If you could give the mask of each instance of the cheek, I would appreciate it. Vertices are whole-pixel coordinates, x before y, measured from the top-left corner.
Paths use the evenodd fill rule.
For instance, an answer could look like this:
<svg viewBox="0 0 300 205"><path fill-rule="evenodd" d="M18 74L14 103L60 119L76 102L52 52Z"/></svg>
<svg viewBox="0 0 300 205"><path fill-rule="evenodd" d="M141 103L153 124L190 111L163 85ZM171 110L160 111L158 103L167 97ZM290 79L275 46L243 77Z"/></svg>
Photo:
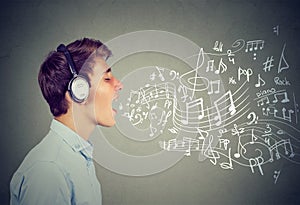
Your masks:
<svg viewBox="0 0 300 205"><path fill-rule="evenodd" d="M112 110L110 109L111 105L111 97L109 91L108 93L108 89L103 88L99 88L96 93L95 98L95 109L97 113L102 112L100 113L106 112Z"/></svg>
<svg viewBox="0 0 300 205"><path fill-rule="evenodd" d="M99 91L97 91L95 97L95 104L96 108L98 108L103 106L107 103L105 103L106 100L105 95L101 90Z"/></svg>

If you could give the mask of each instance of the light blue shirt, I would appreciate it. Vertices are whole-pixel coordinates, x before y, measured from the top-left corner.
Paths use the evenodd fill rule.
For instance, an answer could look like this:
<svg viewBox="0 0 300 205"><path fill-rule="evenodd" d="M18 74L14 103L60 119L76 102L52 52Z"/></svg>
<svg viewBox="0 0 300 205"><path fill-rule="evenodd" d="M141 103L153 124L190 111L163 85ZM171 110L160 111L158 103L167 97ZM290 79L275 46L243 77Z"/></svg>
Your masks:
<svg viewBox="0 0 300 205"><path fill-rule="evenodd" d="M53 120L51 124L51 129L44 139L29 152L20 166L13 176L10 186L11 196L11 205L21 204L32 205L52 205L56 204L97 205L102 204L101 187L95 173L95 169L92 158L93 147L90 143L79 136L73 131L58 121Z"/></svg>

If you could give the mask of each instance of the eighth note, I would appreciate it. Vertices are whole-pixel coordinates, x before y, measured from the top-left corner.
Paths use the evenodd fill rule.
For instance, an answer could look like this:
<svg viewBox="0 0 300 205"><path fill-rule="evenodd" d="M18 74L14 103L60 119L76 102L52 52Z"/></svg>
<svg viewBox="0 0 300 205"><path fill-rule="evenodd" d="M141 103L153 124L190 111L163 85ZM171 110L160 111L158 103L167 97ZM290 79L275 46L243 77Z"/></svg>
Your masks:
<svg viewBox="0 0 300 205"><path fill-rule="evenodd" d="M258 83L254 85L256 86L254 87L260 87L265 85L265 81L261 78L260 74L258 74Z"/></svg>
<svg viewBox="0 0 300 205"><path fill-rule="evenodd" d="M220 80L216 80L214 81L210 81L210 85L209 86L210 90L208 92L209 95L214 93L217 94L220 92ZM216 87L216 89L213 88Z"/></svg>
<svg viewBox="0 0 300 205"><path fill-rule="evenodd" d="M234 103L231 91L230 90L227 92L217 100L214 103L214 107L216 108L217 114L214 118L215 124L216 126L220 126L222 122L220 110L220 105L224 103L228 98L230 102L229 108L228 106L228 111L229 111L231 116L235 114L236 113L236 109Z"/></svg>
<svg viewBox="0 0 300 205"><path fill-rule="evenodd" d="M254 129L252 129L252 137L251 135L252 140L251 140L250 144L254 144L254 142L258 139L254 134Z"/></svg>
<svg viewBox="0 0 300 205"><path fill-rule="evenodd" d="M287 97L287 92L285 91L286 92L280 91L279 92L274 94L274 98L273 103L277 103L278 101L278 96L283 95L284 97L281 101L281 103L285 103L289 102L288 95Z"/></svg>
<svg viewBox="0 0 300 205"><path fill-rule="evenodd" d="M199 119L197 120L201 120L204 116L203 102L203 98L199 98L195 100L190 102L186 103L186 112L185 119L182 119L181 122L186 125L187 123L188 125L189 117L189 111L190 109L199 105L200 105L200 113L197 118Z"/></svg>
<svg viewBox="0 0 300 205"><path fill-rule="evenodd" d="M258 48L261 50L263 49L264 45L264 40L252 40L254 41L249 41L247 42L245 52L251 51L249 52L255 51L259 49ZM256 60L256 53L254 52L253 55L254 56L253 59Z"/></svg>

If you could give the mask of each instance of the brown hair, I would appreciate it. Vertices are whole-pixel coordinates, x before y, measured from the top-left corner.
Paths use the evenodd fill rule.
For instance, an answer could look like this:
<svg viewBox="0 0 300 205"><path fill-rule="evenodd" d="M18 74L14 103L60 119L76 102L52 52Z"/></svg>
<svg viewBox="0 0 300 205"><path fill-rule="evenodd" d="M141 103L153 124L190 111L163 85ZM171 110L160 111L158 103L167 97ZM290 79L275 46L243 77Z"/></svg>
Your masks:
<svg viewBox="0 0 300 205"><path fill-rule="evenodd" d="M59 116L66 113L68 108L68 104L65 98L65 94L67 91L68 85L73 76L72 75L66 58L63 53L55 51L51 51L48 55L45 60L42 64L39 71L38 80L42 93L45 99L49 105L51 113L55 116ZM76 69L77 73L84 76L89 80L88 74L92 73L93 63L95 57L101 57L105 59L111 56L111 52L101 41L87 38L82 38L84 39L77 40L67 45L67 49L68 49L73 59Z"/></svg>

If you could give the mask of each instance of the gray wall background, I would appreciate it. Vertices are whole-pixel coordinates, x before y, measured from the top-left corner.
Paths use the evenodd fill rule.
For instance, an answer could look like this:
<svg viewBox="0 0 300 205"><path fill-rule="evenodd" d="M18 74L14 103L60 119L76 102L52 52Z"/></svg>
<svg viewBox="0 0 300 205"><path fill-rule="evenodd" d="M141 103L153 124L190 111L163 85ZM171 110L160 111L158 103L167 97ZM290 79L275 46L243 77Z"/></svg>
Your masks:
<svg viewBox="0 0 300 205"><path fill-rule="evenodd" d="M141 30L163 30L179 34L206 48L210 48L212 43L217 39L230 43L239 38L249 39L265 37L266 30L270 30L274 25L280 25L281 31L278 41L285 41L289 47L287 53L290 65L294 70L290 77L296 91L299 87L300 19L299 6L297 1L251 1L233 0L225 1L221 0L205 1L161 1L157 0L123 1L16 1L1 2L0 15L1 40L0 47L0 60L2 96L1 105L1 146L0 153L3 162L0 171L0 204L9 204L9 182L12 175L19 165L28 151L41 140L48 130L51 119L47 104L43 99L37 83L37 75L40 64L49 51L56 48L59 43L63 42L67 43L82 37L90 37L106 41L125 33ZM249 169L238 167L232 171L225 171L211 165L208 161L198 164L196 155L182 160L170 169L155 175L144 177L134 177L118 175L96 164L97 174L102 184L103 198L104 204L300 204L300 181L299 166L287 163L280 183L274 185L271 173L264 178L258 174L251 174ZM114 71L117 77L125 75L126 70L118 69ZM274 44L274 48L279 49L281 45Z"/></svg>

